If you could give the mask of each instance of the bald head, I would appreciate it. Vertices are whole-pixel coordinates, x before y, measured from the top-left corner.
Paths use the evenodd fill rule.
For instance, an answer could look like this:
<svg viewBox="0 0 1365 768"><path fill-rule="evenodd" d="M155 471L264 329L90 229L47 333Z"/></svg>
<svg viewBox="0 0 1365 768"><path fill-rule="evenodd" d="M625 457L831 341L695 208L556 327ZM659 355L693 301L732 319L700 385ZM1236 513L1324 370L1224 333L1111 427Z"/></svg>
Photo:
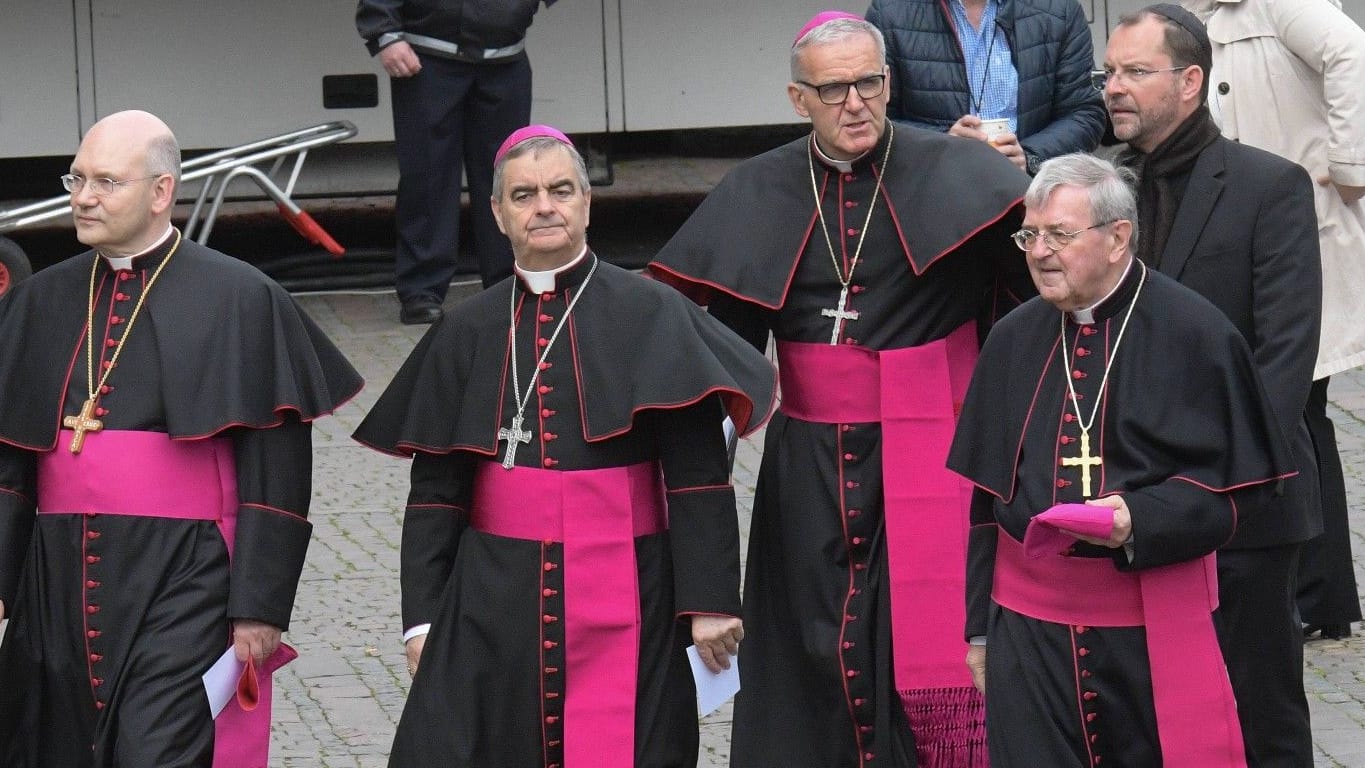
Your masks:
<svg viewBox="0 0 1365 768"><path fill-rule="evenodd" d="M177 140L169 127L157 116L143 110L129 110L114 113L96 122L87 133L82 145L94 138L98 140L107 138L140 151L143 156L145 174L169 174L175 179L177 187L180 179L180 152Z"/></svg>
<svg viewBox="0 0 1365 768"><path fill-rule="evenodd" d="M131 110L112 114L95 123L86 134L71 165L71 173L84 180L106 178L119 183L110 191L97 196L89 184L83 184L70 194L78 240L110 256L135 254L157 241L169 225L180 173L180 154L178 145L169 127L157 117L144 111Z"/></svg>

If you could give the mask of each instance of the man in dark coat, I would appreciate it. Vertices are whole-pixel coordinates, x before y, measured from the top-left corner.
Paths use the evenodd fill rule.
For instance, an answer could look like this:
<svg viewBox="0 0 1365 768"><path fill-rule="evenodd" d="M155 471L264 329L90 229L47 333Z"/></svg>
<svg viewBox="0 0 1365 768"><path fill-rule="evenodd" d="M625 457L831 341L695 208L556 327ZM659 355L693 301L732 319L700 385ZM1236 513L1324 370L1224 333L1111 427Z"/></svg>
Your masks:
<svg viewBox="0 0 1365 768"><path fill-rule="evenodd" d="M385 452L413 456L412 483L402 530L403 624L414 681L391 752L391 766L677 768L696 765L698 746L696 698L686 647L690 641L709 670L728 667L744 632L739 616L739 536L722 423L727 412L741 435L759 427L772 407L776 380L770 362L674 290L599 260L585 245L591 193L583 160L563 134L547 126L529 126L510 135L495 160L493 211L516 256L515 275L463 303L424 336L354 436Z"/></svg>
<svg viewBox="0 0 1365 768"><path fill-rule="evenodd" d="M504 137L531 119L532 71L524 39L540 4L549 7L556 0L358 0L354 22L370 53L378 57L390 80L395 145L400 173L396 204L395 287L401 304L400 321L406 324L430 323L438 319L461 252L460 209L462 182L468 180L471 230L464 239L477 260L482 284L487 287L511 274L512 252L484 203L490 192L493 154Z"/></svg>
<svg viewBox="0 0 1365 768"><path fill-rule="evenodd" d="M1211 614L1216 607L1214 550L1250 517L1268 512L1260 505L1289 462L1274 412L1259 385L1251 354L1233 325L1202 297L1133 258L1130 247L1138 237L1134 196L1118 170L1105 161L1079 153L1045 163L1028 191L1024 228L1016 234L1041 295L1003 318L992 330L979 358L948 463L975 484L970 535L967 636L975 643L967 660L985 693L992 768L1090 768L1107 765L1243 768L1243 738Z"/></svg>
<svg viewBox="0 0 1365 768"><path fill-rule="evenodd" d="M736 768L950 765L985 756L980 701L961 662L967 650L960 636L968 488L943 467L955 418L978 347L978 318L990 319L996 281L1022 265L1006 236L1016 228L1026 176L985 144L885 121L889 77L877 28L854 15L831 12L814 17L794 43L788 94L798 114L812 121L811 135L738 165L716 188L650 265L655 274L697 299L761 350L775 337L783 394L781 409L767 431L746 564L745 626L731 760Z"/></svg>
<svg viewBox="0 0 1365 768"><path fill-rule="evenodd" d="M1104 105L1088 84L1095 57L1085 11L1077 0L872 0L866 18L884 32L894 85L887 115L916 126L987 141L1032 175L1040 162L1069 152L1090 151L1098 146L1105 127ZM1009 130L989 137L982 129L982 119L1005 119Z"/></svg>
<svg viewBox="0 0 1365 768"><path fill-rule="evenodd" d="M250 266L182 238L170 223L180 171L179 148L166 124L146 112L119 112L98 122L87 133L66 177L78 239L94 249L41 271L0 300L0 400L0 612L11 619L0 655L0 764L7 768L149 766L265 766L269 734L269 705L247 712L234 700L214 721L200 676L228 649L259 674L262 703L269 699L267 670L293 657L280 635L287 629L310 532L311 420L330 412L360 390L361 378L283 289Z"/></svg>
<svg viewBox="0 0 1365 768"><path fill-rule="evenodd" d="M1221 137L1206 107L1211 48L1202 24L1187 9L1162 3L1121 19L1106 50L1104 94L1116 137L1129 143L1120 160L1139 173L1138 206L1144 236L1137 253L1150 266L1198 292L1223 311L1247 340L1279 425L1291 447L1298 476L1285 482L1281 493L1251 515L1219 552L1220 630L1252 766L1307 766L1313 763L1309 714L1303 683L1302 631L1293 603L1300 546L1322 531L1315 455L1304 417L1319 343L1322 284L1312 181L1304 169L1291 161Z"/></svg>

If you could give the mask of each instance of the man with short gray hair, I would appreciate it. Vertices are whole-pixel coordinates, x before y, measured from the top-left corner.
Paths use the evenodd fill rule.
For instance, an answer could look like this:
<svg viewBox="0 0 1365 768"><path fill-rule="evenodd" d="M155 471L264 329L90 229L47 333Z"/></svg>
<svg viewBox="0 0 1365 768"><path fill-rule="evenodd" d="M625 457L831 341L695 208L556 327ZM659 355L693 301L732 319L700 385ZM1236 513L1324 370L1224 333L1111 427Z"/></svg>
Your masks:
<svg viewBox="0 0 1365 768"><path fill-rule="evenodd" d="M795 112L812 125L809 135L738 165L716 188L650 265L656 275L702 303L761 351L775 338L783 391L782 407L769 429L757 486L745 584L746 640L740 666L742 688L736 700L731 762L736 768L957 766L984 758L981 701L961 663L967 649L960 636L968 491L943 465L956 413L985 324L1018 300L995 290L1023 263L1006 238L1016 227L1027 176L985 143L893 123L885 118L890 78L880 31L854 14L830 10L804 24L792 44L792 81L785 86Z"/></svg>
<svg viewBox="0 0 1365 768"><path fill-rule="evenodd" d="M973 642L967 662L985 697L991 767L1196 766L1240 768L1246 764L1237 709L1214 627L1214 550L1235 532L1243 511L1265 501L1275 481L1292 472L1288 450L1259 383L1248 347L1231 323L1198 295L1133 258L1136 206L1125 175L1105 160L1077 153L1043 163L1026 196L1024 226L1015 235L1040 294L1005 317L991 330L975 370L947 465L973 483L966 634Z"/></svg>
<svg viewBox="0 0 1365 768"><path fill-rule="evenodd" d="M566 135L550 126L530 125L511 133L495 156L493 215L512 243L516 273L460 305L424 337L356 432L357 439L374 448L413 459L402 546L402 626L413 682L388 763L395 768L542 768L559 765L611 768L672 768L697 764L697 706L686 646L713 672L728 667L745 634L739 614L739 534L722 424L727 413L741 435L760 427L771 409L776 380L770 363L725 327L667 287L600 260L586 244L591 192L581 156Z"/></svg>

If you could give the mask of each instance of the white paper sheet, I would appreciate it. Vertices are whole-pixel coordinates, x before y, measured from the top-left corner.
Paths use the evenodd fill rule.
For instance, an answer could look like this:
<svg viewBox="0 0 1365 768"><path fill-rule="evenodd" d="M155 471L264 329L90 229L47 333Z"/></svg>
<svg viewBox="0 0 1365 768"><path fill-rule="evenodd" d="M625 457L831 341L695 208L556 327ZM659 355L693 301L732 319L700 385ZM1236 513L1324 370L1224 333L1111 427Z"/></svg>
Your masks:
<svg viewBox="0 0 1365 768"><path fill-rule="evenodd" d="M696 685L699 717L704 717L712 713L740 690L740 683L737 656L730 656L730 668L719 673L712 673L701 660L695 645L687 647L687 652Z"/></svg>
<svg viewBox="0 0 1365 768"><path fill-rule="evenodd" d="M236 694L245 663L237 660L234 646L229 646L226 651L202 677L211 710L212 717L216 718L222 710Z"/></svg>

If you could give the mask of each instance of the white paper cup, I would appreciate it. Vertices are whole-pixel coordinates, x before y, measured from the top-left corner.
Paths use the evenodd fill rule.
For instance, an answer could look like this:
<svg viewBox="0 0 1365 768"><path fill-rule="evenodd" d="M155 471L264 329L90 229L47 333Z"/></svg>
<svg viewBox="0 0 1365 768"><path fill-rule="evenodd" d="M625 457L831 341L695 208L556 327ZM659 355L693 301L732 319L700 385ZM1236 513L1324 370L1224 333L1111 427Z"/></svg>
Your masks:
<svg viewBox="0 0 1365 768"><path fill-rule="evenodd" d="M986 134L988 142L994 143L998 137L1009 132L1009 120L1006 118L998 118L996 119L985 119L981 120L979 129Z"/></svg>

